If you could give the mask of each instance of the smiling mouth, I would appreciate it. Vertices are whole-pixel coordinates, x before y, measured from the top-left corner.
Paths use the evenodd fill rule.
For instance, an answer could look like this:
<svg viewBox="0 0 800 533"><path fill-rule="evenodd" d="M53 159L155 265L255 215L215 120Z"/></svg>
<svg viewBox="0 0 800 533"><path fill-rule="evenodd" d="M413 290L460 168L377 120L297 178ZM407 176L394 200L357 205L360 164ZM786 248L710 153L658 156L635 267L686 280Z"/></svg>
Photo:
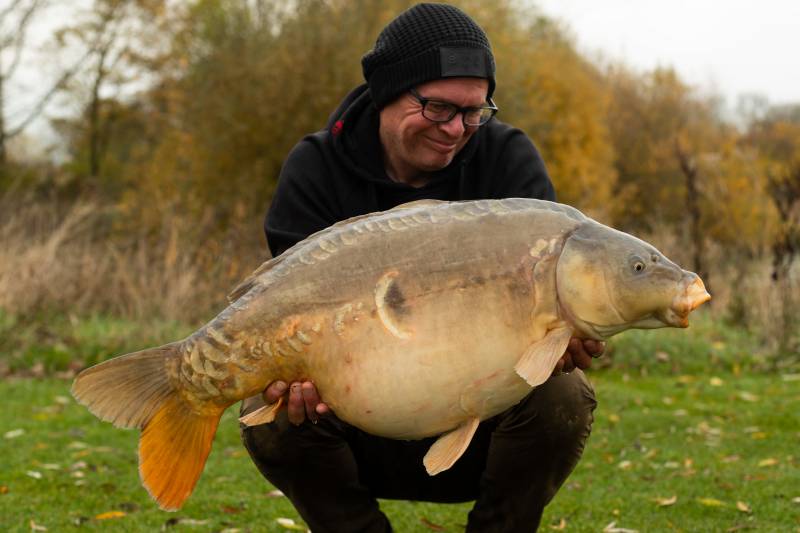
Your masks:
<svg viewBox="0 0 800 533"><path fill-rule="evenodd" d="M443 153L447 153L452 151L456 148L456 144L452 144L446 143L429 138L426 138L435 150Z"/></svg>

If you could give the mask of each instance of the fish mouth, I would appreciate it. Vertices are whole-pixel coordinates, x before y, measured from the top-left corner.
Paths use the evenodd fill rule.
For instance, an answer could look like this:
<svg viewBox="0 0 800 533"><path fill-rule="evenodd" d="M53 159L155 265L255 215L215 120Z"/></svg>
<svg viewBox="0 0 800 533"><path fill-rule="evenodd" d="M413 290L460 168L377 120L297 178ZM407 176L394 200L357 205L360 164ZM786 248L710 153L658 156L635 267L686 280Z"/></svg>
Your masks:
<svg viewBox="0 0 800 533"><path fill-rule="evenodd" d="M666 323L675 327L685 328L689 326L689 314L698 307L711 299L711 295L707 291L703 282L700 277L690 272L690 275L684 277L685 288L679 295L674 298L672 305L665 314L664 318Z"/></svg>

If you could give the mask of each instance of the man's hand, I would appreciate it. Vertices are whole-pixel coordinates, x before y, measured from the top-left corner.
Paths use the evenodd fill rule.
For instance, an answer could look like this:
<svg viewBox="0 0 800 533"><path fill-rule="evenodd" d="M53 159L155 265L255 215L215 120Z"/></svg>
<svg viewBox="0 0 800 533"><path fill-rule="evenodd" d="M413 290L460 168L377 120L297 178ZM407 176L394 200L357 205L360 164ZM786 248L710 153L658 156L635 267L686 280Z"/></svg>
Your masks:
<svg viewBox="0 0 800 533"><path fill-rule="evenodd" d="M283 397L287 406L288 420L295 425L300 425L307 419L314 423L318 421L319 417L330 412L329 408L321 399L313 382L309 381L297 382L292 382L288 389L286 383L282 381L276 381L271 383L263 393L263 397L268 404L273 404Z"/></svg>
<svg viewBox="0 0 800 533"><path fill-rule="evenodd" d="M569 373L577 367L583 370L588 369L591 365L592 358L600 357L604 352L606 343L590 339L571 338L566 351L554 368L553 375L558 375L562 373Z"/></svg>

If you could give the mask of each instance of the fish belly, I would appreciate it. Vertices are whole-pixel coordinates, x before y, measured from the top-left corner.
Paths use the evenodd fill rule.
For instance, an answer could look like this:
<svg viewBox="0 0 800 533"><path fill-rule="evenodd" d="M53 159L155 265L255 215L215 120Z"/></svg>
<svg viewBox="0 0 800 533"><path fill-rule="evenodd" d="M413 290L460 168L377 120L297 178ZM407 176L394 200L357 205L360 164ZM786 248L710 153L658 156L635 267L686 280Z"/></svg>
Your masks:
<svg viewBox="0 0 800 533"><path fill-rule="evenodd" d="M483 420L496 414L519 402L532 389L516 373L513 367L533 340L531 333L530 303L496 287L484 286L426 295L405 302L403 311L387 317L366 302L345 304L346 314L334 314L322 352L317 354L309 370L322 396L339 418L372 434L399 439L417 439L445 432L476 416Z"/></svg>

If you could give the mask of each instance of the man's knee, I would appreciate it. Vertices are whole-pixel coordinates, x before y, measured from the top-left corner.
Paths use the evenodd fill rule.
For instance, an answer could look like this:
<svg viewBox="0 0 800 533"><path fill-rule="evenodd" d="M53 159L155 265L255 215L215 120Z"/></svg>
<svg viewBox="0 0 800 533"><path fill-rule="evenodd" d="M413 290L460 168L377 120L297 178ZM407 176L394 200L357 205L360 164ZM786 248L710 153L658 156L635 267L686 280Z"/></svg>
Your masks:
<svg viewBox="0 0 800 533"><path fill-rule="evenodd" d="M498 429L529 430L538 433L553 436L561 435L568 439L575 437L585 440L593 422L593 412L597 404L594 391L581 370L577 369L570 373L552 377L534 389L529 395L513 408L507 412Z"/></svg>

